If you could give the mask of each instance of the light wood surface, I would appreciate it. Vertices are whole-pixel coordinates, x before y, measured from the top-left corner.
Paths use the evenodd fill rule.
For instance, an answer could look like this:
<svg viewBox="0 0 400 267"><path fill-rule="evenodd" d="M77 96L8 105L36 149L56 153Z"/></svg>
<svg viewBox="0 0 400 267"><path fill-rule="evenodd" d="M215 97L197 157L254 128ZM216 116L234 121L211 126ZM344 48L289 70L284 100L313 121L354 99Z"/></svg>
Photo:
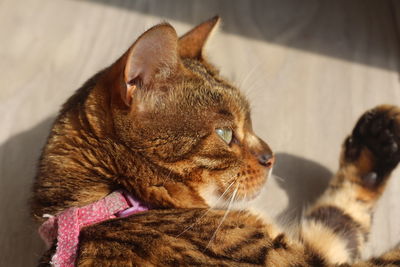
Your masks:
<svg viewBox="0 0 400 267"><path fill-rule="evenodd" d="M252 103L254 128L263 139L267 141L278 155L278 162L274 172L281 178L271 179L258 205L274 217L286 221L300 213L301 207L316 197L323 191L332 172L336 170L341 142L362 112L380 103L400 104L400 2L395 0L343 0L331 1L305 0L247 1L215 0L193 1L181 0L139 1L117 0L113 1L35 0L0 0L0 223L0 266L33 266L43 248L29 217L27 203L38 156L56 112L69 95L95 72L111 63L147 28L163 20L171 22L181 34L194 25L219 13L223 20L222 28L209 43L208 52L209 58L246 93ZM365 256L377 254L400 242L400 171L395 176L377 208L371 240L366 249Z"/></svg>

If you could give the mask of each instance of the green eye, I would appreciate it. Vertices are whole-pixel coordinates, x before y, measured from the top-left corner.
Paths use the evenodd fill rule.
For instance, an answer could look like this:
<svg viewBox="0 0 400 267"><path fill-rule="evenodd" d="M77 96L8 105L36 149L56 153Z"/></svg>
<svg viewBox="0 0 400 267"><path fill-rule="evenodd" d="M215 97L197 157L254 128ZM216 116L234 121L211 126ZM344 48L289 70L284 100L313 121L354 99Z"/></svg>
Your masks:
<svg viewBox="0 0 400 267"><path fill-rule="evenodd" d="M230 144L232 140L233 134L232 130L228 128L218 128L217 127L216 132L227 144Z"/></svg>

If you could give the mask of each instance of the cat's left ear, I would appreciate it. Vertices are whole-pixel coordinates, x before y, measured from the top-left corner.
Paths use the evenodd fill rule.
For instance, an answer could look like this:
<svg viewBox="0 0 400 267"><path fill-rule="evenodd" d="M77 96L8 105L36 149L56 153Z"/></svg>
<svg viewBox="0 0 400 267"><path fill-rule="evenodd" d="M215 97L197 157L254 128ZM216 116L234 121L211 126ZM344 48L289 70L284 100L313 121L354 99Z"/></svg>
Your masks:
<svg viewBox="0 0 400 267"><path fill-rule="evenodd" d="M127 106L131 106L132 96L136 90L141 89L152 90L155 84L166 79L172 75L177 71L179 65L178 46L178 37L175 30L171 25L165 23L154 26L141 35L124 56L122 60L124 67L124 84L120 92L123 101Z"/></svg>
<svg viewBox="0 0 400 267"><path fill-rule="evenodd" d="M202 23L191 30L179 38L179 54L181 58L185 58L200 59L202 58L202 54L203 48L214 29L216 29L220 21L220 16L216 16Z"/></svg>

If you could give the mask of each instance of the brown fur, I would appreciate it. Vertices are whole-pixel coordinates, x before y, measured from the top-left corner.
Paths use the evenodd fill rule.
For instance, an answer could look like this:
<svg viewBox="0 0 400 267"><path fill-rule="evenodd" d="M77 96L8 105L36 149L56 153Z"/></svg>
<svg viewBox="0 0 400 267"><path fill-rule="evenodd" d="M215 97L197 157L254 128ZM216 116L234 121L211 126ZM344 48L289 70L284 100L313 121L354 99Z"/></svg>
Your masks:
<svg viewBox="0 0 400 267"><path fill-rule="evenodd" d="M289 235L284 234L268 221L262 220L247 211L228 211L208 208L216 203L214 198L219 196L226 207L229 202L245 201L256 197L263 185L274 161L269 146L256 136L252 129L248 103L238 90L218 75L217 70L203 58L202 48L219 19L213 18L195 28L179 39L170 24L160 24L147 31L112 65L94 76L66 102L55 122L41 157L32 200L32 214L39 221L43 221L42 214L56 214L68 208L92 203L121 188L127 190L152 207L150 211L124 218L112 220L84 228L81 233L77 266L326 266L351 263L357 260L370 228L372 208L383 191L388 178L400 159L398 147L400 143L400 108L381 106L365 114L360 120L344 145L339 169L326 192L306 212L296 231ZM400 253L396 250L383 256L364 263L373 266L400 263ZM228 144L214 132L219 128L233 130L233 140ZM40 265L47 266L55 246L42 257Z"/></svg>

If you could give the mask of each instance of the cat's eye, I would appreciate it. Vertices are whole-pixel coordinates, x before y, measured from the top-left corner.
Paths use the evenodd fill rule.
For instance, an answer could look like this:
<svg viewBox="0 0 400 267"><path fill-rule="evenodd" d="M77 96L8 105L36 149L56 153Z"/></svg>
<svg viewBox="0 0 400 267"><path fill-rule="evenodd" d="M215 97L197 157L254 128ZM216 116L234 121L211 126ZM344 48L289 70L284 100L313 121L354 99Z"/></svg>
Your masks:
<svg viewBox="0 0 400 267"><path fill-rule="evenodd" d="M228 144L230 144L232 140L233 136L233 133L231 129L227 128L218 128L217 127L216 132L221 138L222 139Z"/></svg>

